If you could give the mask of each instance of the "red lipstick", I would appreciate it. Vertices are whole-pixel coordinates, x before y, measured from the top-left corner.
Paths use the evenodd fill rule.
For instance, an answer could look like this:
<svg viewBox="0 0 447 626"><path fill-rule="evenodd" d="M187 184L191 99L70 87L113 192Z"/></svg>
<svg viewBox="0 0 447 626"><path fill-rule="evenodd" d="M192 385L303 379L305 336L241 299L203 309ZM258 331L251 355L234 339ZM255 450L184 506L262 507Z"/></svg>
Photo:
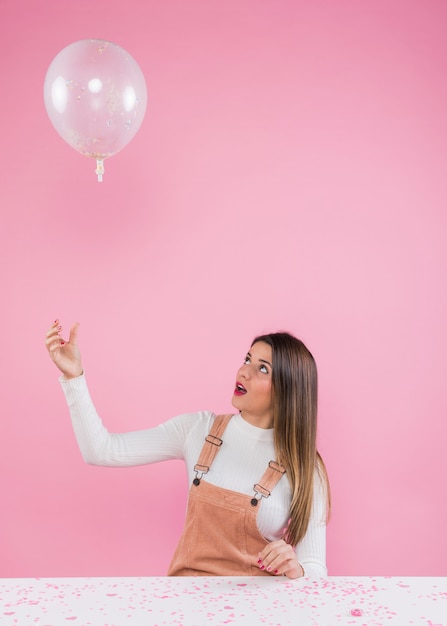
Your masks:
<svg viewBox="0 0 447 626"><path fill-rule="evenodd" d="M241 396L247 393L247 391L245 387L239 382L236 382L234 393L234 395Z"/></svg>

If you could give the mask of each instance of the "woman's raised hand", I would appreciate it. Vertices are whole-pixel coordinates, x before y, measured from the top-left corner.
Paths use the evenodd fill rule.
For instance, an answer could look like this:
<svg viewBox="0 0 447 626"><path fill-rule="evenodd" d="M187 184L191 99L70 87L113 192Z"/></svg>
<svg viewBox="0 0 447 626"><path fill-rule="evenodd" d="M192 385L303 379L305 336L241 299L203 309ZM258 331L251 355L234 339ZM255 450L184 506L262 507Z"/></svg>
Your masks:
<svg viewBox="0 0 447 626"><path fill-rule="evenodd" d="M68 342L61 338L60 333L62 329L58 319L52 325L46 335L46 339L45 343L51 359L64 375L68 379L80 376L83 372L80 352L77 344L78 322L71 327Z"/></svg>

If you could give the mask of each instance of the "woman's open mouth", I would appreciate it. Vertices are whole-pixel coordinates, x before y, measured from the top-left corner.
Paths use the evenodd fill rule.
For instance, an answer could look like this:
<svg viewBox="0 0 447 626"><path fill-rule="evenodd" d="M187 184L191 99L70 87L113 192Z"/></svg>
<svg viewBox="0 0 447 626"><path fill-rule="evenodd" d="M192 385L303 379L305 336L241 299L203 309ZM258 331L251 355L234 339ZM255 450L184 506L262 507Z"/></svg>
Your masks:
<svg viewBox="0 0 447 626"><path fill-rule="evenodd" d="M241 396L247 393L247 391L246 389L241 383L237 382L235 387L234 394L234 395Z"/></svg>

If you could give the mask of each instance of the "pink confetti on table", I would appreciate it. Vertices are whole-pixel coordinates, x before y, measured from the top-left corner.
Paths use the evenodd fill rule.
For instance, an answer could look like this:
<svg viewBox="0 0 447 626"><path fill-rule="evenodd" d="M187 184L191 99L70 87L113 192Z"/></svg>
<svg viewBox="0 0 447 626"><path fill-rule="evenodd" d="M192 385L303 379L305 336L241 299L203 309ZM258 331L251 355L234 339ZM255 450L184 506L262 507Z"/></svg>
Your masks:
<svg viewBox="0 0 447 626"><path fill-rule="evenodd" d="M80 626L127 626L130 619L136 626L149 623L153 626L201 626L229 624L243 625L256 622L268 626L295 626L302 623L311 626L386 626L447 626L447 578L333 577L317 580L302 579L291 581L282 577L189 577L123 578L8 579L0 580L0 601L3 605L0 615L0 626L20 626L27 624L42 626L58 626L65 621L75 621Z"/></svg>

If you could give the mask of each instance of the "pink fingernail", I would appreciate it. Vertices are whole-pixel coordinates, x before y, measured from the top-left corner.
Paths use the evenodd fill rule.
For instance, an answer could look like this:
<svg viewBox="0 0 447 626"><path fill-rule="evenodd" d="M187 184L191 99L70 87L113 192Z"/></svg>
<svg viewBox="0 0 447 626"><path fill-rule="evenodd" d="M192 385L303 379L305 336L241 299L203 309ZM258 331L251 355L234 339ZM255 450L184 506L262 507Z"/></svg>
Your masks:
<svg viewBox="0 0 447 626"><path fill-rule="evenodd" d="M61 344L61 345L65 345L65 343L62 339Z"/></svg>
<svg viewBox="0 0 447 626"><path fill-rule="evenodd" d="M278 569L275 569L274 574L277 575L278 573Z"/></svg>
<svg viewBox="0 0 447 626"><path fill-rule="evenodd" d="M261 570L264 570L265 568L264 564L263 566L262 564L260 567Z"/></svg>
<svg viewBox="0 0 447 626"><path fill-rule="evenodd" d="M271 566L268 566L267 568L267 572L268 570L270 573L271 569Z"/></svg>
<svg viewBox="0 0 447 626"><path fill-rule="evenodd" d="M257 562L259 564L263 563L262 562L262 560L260 557Z"/></svg>

